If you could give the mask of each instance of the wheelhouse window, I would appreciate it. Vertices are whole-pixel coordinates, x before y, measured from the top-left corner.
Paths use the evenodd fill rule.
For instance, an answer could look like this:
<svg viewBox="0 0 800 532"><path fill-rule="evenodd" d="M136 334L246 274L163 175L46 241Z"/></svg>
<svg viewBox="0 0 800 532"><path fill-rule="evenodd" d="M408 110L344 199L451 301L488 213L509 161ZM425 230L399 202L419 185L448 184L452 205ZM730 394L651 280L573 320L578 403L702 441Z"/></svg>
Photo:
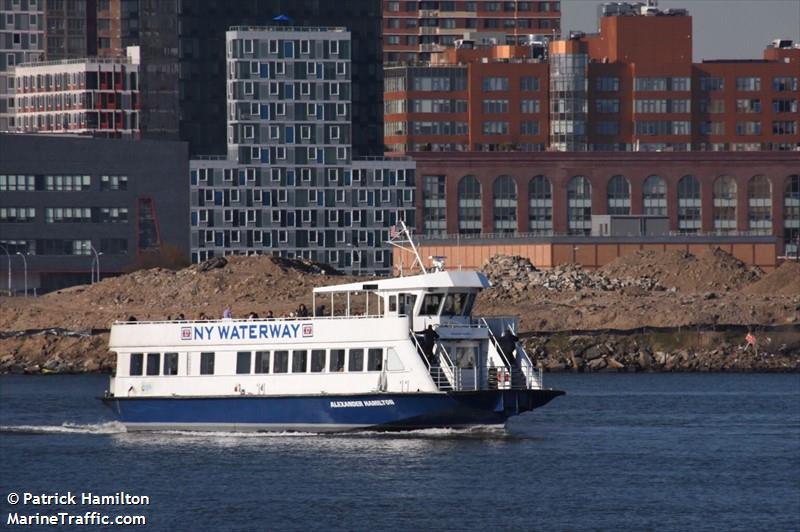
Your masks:
<svg viewBox="0 0 800 532"><path fill-rule="evenodd" d="M239 351L241 352L237 352L236 374L249 374L251 365L251 351L243 352Z"/></svg>
<svg viewBox="0 0 800 532"><path fill-rule="evenodd" d="M178 353L174 352L164 353L163 370L163 375L178 375Z"/></svg>
<svg viewBox="0 0 800 532"><path fill-rule="evenodd" d="M274 351L273 373L288 373L288 366L289 352L285 350Z"/></svg>
<svg viewBox="0 0 800 532"><path fill-rule="evenodd" d="M129 376L137 376L142 375L143 371L143 353L133 353L130 355Z"/></svg>
<svg viewBox="0 0 800 532"><path fill-rule="evenodd" d="M444 316L468 316L471 311L472 306L474 302L475 294L471 293L455 293L453 294L449 294L445 297L441 315Z"/></svg>
<svg viewBox="0 0 800 532"><path fill-rule="evenodd" d="M420 315L437 315L443 298L443 294L428 294L424 297L420 313Z"/></svg>
<svg viewBox="0 0 800 532"><path fill-rule="evenodd" d="M307 350L294 350L292 358L292 373L305 373L307 366Z"/></svg>
<svg viewBox="0 0 800 532"><path fill-rule="evenodd" d="M255 357L254 373L261 374L269 373L270 359L270 351L257 351Z"/></svg>
<svg viewBox="0 0 800 532"><path fill-rule="evenodd" d="M348 367L348 371L353 372L359 372L363 371L364 367L364 349L350 349Z"/></svg>
<svg viewBox="0 0 800 532"><path fill-rule="evenodd" d="M201 356L200 375L214 375L215 356L215 352L202 352Z"/></svg>
<svg viewBox="0 0 800 532"><path fill-rule="evenodd" d="M146 373L148 376L152 376L159 375L160 353L147 353L147 362Z"/></svg>
<svg viewBox="0 0 800 532"><path fill-rule="evenodd" d="M368 349L368 360L367 371L382 371L383 355L383 350L379 348Z"/></svg>
<svg viewBox="0 0 800 532"><path fill-rule="evenodd" d="M311 372L323 372L325 368L325 350L311 350L311 363L310 368Z"/></svg>
<svg viewBox="0 0 800 532"><path fill-rule="evenodd" d="M330 351L329 372L340 372L344 371L345 351L342 349L332 349Z"/></svg>

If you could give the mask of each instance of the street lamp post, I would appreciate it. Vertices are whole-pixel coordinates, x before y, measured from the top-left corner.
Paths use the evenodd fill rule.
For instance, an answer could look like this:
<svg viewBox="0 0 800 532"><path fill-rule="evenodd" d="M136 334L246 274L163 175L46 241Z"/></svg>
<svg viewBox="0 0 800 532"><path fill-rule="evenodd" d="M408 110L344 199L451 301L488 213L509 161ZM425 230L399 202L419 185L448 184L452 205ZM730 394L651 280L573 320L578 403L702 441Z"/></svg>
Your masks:
<svg viewBox="0 0 800 532"><path fill-rule="evenodd" d="M3 250L7 256L8 266L7 288L9 298L11 295L11 256L6 247L4 246L0 246Z"/></svg>
<svg viewBox="0 0 800 532"><path fill-rule="evenodd" d="M96 278L98 283L100 280L100 260L99 256L102 255L102 252L98 253L96 249L91 245L91 249L94 255L94 258L92 262L92 270L91 272L92 282L93 285L95 281L94 268L95 260L97 265L97 276Z"/></svg>
<svg viewBox="0 0 800 532"><path fill-rule="evenodd" d="M24 267L24 287L25 297L27 297L28 293L27 269L27 261L24 254L20 252L16 252L16 255L18 255L23 259Z"/></svg>

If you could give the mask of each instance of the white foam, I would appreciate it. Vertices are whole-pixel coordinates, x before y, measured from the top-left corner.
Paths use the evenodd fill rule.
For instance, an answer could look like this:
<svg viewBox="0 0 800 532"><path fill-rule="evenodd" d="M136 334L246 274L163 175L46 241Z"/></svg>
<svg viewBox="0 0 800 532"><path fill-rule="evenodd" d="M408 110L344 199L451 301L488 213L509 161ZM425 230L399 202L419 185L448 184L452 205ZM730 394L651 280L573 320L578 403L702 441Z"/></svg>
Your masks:
<svg viewBox="0 0 800 532"><path fill-rule="evenodd" d="M80 424L65 422L60 425L0 425L0 432L34 434L114 434L127 432L125 426L119 422L111 421L111 422L92 424Z"/></svg>

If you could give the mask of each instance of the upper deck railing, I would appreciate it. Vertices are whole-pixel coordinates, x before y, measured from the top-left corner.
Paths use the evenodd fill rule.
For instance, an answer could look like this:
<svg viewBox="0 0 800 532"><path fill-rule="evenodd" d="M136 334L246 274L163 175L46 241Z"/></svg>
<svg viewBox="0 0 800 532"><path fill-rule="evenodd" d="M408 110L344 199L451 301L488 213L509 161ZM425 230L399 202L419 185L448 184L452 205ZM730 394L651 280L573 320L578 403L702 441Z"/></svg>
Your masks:
<svg viewBox="0 0 800 532"><path fill-rule="evenodd" d="M228 31L242 31L240 32L249 31L260 32L269 31L292 32L302 32L317 33L334 31L335 32L348 32L347 28L343 27L332 27L310 26L285 26L274 25L270 26L231 26Z"/></svg>

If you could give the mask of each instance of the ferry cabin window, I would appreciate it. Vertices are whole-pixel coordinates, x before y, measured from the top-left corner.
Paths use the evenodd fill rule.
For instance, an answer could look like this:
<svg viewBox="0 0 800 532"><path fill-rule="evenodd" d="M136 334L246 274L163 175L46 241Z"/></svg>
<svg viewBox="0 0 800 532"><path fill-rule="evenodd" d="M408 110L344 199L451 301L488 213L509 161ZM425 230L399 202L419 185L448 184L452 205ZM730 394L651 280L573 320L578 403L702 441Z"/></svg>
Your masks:
<svg viewBox="0 0 800 532"><path fill-rule="evenodd" d="M471 308L474 301L474 294L468 293L456 293L454 294L448 294L445 299L441 314L443 316L468 316L471 311Z"/></svg>
<svg viewBox="0 0 800 532"><path fill-rule="evenodd" d="M399 298L399 314L412 314L413 312L416 300L416 295L408 294L400 294Z"/></svg>
<svg viewBox="0 0 800 532"><path fill-rule="evenodd" d="M396 295L392 295L389 299L389 311L394 313L397 309L397 297Z"/></svg>
<svg viewBox="0 0 800 532"><path fill-rule="evenodd" d="M163 369L163 375L178 375L178 353L171 352L164 354Z"/></svg>
<svg viewBox="0 0 800 532"><path fill-rule="evenodd" d="M420 313L420 315L437 315L442 301L442 294L428 294L424 297Z"/></svg>
<svg viewBox="0 0 800 532"><path fill-rule="evenodd" d="M237 374L249 374L251 366L251 352L237 352L237 356L236 371Z"/></svg>
<svg viewBox="0 0 800 532"><path fill-rule="evenodd" d="M201 355L200 375L214 375L215 354L214 352L202 352Z"/></svg>
<svg viewBox="0 0 800 532"><path fill-rule="evenodd" d="M149 376L154 376L159 375L160 353L147 353L147 359L146 374Z"/></svg>
<svg viewBox="0 0 800 532"><path fill-rule="evenodd" d="M142 375L143 371L143 353L132 353L130 356L130 360L129 375L134 376Z"/></svg>
<svg viewBox="0 0 800 532"><path fill-rule="evenodd" d="M311 367L310 365L311 372L323 372L325 367L325 350L312 350L311 353Z"/></svg>
<svg viewBox="0 0 800 532"><path fill-rule="evenodd" d="M382 371L383 355L383 350L378 348L379 349L368 349L368 364L367 371Z"/></svg>
<svg viewBox="0 0 800 532"><path fill-rule="evenodd" d="M255 358L255 364L254 373L258 374L262 374L269 373L270 357L270 351L257 351Z"/></svg>
<svg viewBox="0 0 800 532"><path fill-rule="evenodd" d="M307 350L294 350L292 358L292 373L303 373L307 371Z"/></svg>
<svg viewBox="0 0 800 532"><path fill-rule="evenodd" d="M274 362L273 373L288 373L288 365L289 351L274 351Z"/></svg>
<svg viewBox="0 0 800 532"><path fill-rule="evenodd" d="M345 350L341 349L330 349L330 353L329 372L340 372L344 371Z"/></svg>
<svg viewBox="0 0 800 532"><path fill-rule="evenodd" d="M363 371L364 367L364 349L350 349L348 367L348 371L353 372L359 372Z"/></svg>

